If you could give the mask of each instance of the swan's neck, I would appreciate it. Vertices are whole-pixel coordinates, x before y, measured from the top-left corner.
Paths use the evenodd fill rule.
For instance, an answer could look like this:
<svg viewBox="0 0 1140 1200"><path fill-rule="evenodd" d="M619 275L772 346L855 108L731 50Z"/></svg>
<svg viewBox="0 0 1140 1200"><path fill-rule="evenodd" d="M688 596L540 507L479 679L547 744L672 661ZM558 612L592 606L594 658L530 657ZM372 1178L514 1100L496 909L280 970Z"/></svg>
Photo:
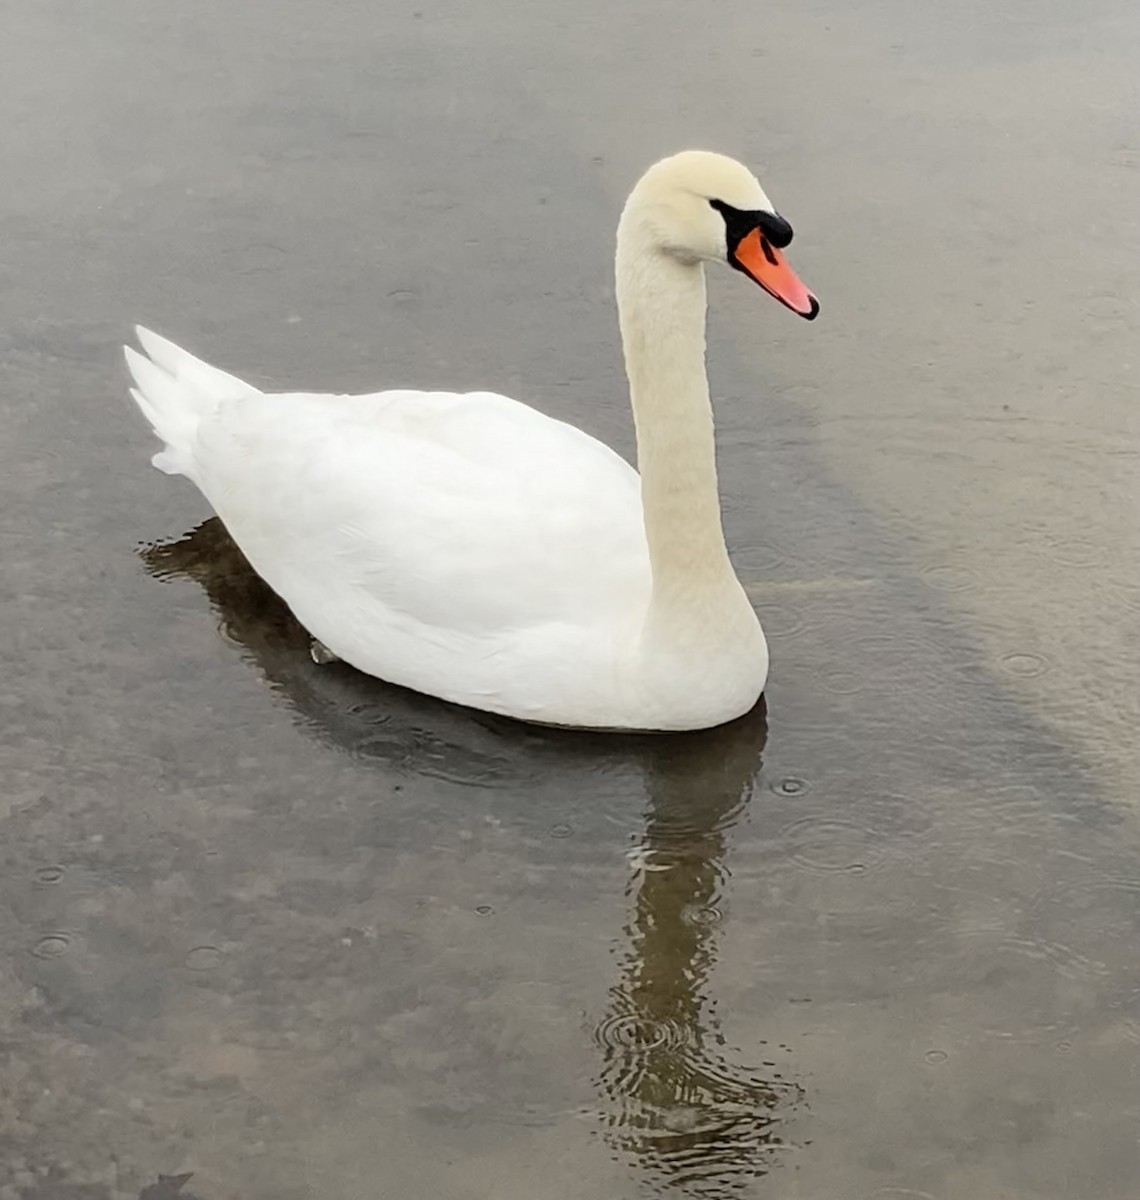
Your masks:
<svg viewBox="0 0 1140 1200"><path fill-rule="evenodd" d="M616 294L636 432L645 526L653 573L653 608L660 614L680 615L705 610L728 590L740 591L725 548L718 491L713 421L705 364L706 289L703 265L684 263L654 246L627 210L618 232Z"/></svg>

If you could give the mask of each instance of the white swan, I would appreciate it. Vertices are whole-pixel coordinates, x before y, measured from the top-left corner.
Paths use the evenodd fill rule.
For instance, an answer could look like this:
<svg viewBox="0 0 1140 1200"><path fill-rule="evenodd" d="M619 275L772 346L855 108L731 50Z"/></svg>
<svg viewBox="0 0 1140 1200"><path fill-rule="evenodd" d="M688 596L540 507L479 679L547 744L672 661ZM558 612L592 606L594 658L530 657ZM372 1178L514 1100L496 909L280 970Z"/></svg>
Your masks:
<svg viewBox="0 0 1140 1200"><path fill-rule="evenodd" d="M656 163L633 188L619 223L616 260L617 301L637 437L639 474L609 448L578 429L498 394L389 391L370 395L264 394L141 327L137 333L149 359L126 347L135 400L166 447L152 461L164 472L188 476L205 495L258 574L278 593L322 648L368 674L457 703L534 722L601 729L682 730L715 726L747 712L761 696L769 657L761 626L730 565L721 527L712 418L705 367L705 261L728 261L797 313L811 320L819 306L779 253L793 235L748 169L724 156L690 150Z"/></svg>

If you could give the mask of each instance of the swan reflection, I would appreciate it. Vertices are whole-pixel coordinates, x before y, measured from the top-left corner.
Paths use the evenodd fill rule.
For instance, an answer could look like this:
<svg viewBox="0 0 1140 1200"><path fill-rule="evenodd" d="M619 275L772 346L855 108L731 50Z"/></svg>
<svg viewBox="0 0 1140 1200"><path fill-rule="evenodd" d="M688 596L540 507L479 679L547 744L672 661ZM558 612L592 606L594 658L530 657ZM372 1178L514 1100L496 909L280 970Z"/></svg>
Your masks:
<svg viewBox="0 0 1140 1200"><path fill-rule="evenodd" d="M355 756L483 787L515 789L584 770L632 771L645 780L648 797L643 835L630 854L629 917L617 946L617 974L594 1032L602 1062L596 1076L602 1133L609 1145L636 1166L655 1190L727 1199L776 1164L778 1151L788 1146L784 1123L802 1101L802 1089L769 1064L756 1071L736 1065L725 1052L709 987L728 906L727 844L732 827L745 811L759 770L766 732L764 706L726 727L699 733L647 736L572 733L526 726L385 685L340 664L316 665L309 654L309 638L284 605L256 575L215 517L177 541L145 548L140 553L152 575L193 579L205 590L225 636L235 642L316 735Z"/></svg>
<svg viewBox="0 0 1140 1200"><path fill-rule="evenodd" d="M604 1061L598 1080L605 1099L605 1134L611 1145L632 1156L655 1186L689 1195L728 1197L774 1165L775 1152L785 1147L781 1124L802 1099L802 1090L769 1065L757 1072L735 1066L721 1050L722 1039L707 987L716 959L718 938L727 913L729 872L724 862L728 832L747 806L766 733L762 710L731 726L646 747L649 800L644 839L635 852L632 909L619 955L619 977L610 990L608 1010L596 1033Z"/></svg>

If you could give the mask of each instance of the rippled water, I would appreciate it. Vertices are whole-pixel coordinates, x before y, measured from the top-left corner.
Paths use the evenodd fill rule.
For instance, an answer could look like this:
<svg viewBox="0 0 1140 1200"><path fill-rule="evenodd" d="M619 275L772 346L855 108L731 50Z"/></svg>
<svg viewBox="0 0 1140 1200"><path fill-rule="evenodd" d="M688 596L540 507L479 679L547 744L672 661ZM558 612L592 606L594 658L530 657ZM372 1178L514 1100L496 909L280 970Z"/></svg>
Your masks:
<svg viewBox="0 0 1140 1200"><path fill-rule="evenodd" d="M868 4L676 6L316 8L310 3L172 6L116 0L87 10L50 2L6 10L0 215L0 547L4 566L0 842L0 1200L301 1200L374 1196L920 1200L1133 1200L1140 1114L1140 754L1140 419L1135 401L1137 152L1133 90L1140 35L1134 6ZM310 660L306 639L189 487L149 470L150 438L128 403L116 346L139 318L265 386L492 386L521 396L631 450L609 280L613 227L626 187L653 156L687 145L718 146L753 162L798 232L791 258L824 304L819 322L796 322L728 276L713 280L710 352L728 540L773 646L767 705L729 728L686 737L604 737L537 730L449 707Z"/></svg>

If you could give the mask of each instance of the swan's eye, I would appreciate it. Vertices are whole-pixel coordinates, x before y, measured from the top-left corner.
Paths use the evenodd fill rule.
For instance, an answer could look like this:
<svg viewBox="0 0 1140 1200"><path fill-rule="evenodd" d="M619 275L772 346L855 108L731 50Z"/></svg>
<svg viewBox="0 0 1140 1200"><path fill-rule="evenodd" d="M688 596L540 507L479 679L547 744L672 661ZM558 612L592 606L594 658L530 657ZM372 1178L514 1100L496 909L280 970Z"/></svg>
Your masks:
<svg viewBox="0 0 1140 1200"><path fill-rule="evenodd" d="M763 238L775 248L783 248L790 244L793 238L793 230L789 223L777 213L760 210L740 210L717 199L710 199L709 203L725 220L727 245L730 255L741 240L755 229L759 230Z"/></svg>

